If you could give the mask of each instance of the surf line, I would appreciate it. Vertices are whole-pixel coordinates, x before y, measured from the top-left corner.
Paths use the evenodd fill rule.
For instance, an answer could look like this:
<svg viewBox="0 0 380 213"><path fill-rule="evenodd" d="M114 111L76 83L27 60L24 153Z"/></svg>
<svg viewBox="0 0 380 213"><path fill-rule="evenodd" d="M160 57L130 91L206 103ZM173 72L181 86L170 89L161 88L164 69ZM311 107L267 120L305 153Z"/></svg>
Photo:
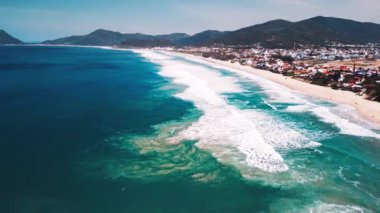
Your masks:
<svg viewBox="0 0 380 213"><path fill-rule="evenodd" d="M227 164L231 164L238 167L252 167L269 172L283 172L288 170L288 167L281 156L270 144L266 143L263 136L257 129L253 121L246 116L243 111L234 106L228 104L221 94L242 92L242 89L236 84L237 80L231 77L223 76L216 72L201 66L193 65L176 60L171 57L147 50L135 51L155 63L162 65L159 74L165 77L171 78L173 83L184 85L188 88L175 96L181 99L192 102L198 109L202 110L204 114L198 120L182 131L178 133L177 138L179 141L184 139L197 140L196 146L208 151L221 162Z"/></svg>

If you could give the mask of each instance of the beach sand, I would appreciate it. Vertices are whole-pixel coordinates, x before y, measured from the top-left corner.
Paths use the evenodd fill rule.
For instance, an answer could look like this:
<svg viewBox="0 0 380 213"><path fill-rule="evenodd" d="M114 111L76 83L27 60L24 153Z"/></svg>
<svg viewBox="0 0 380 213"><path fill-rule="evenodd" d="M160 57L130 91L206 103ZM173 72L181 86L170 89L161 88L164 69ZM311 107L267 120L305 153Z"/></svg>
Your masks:
<svg viewBox="0 0 380 213"><path fill-rule="evenodd" d="M273 73L268 71L256 69L248 66L244 66L237 63L232 63L225 61L202 57L189 54L173 52L168 52L171 54L175 54L187 58L195 60L200 60L206 64L213 65L222 66L228 69L238 69L239 71L243 71L248 72L262 78L264 78L284 86L288 88L297 92L312 96L329 101L340 104L348 105L354 107L360 116L366 120L375 124L380 125L380 103L372 101L366 100L354 93L349 91L336 90L326 87L315 85L278 74Z"/></svg>

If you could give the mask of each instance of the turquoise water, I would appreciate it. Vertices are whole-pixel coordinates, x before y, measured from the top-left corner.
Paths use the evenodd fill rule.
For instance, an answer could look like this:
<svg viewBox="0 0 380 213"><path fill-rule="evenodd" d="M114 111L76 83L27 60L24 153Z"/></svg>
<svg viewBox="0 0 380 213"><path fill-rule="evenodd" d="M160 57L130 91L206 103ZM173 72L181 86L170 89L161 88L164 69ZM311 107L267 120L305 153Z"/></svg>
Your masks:
<svg viewBox="0 0 380 213"><path fill-rule="evenodd" d="M378 212L380 208L380 139L377 127L358 118L352 109L295 93L265 80L236 71L215 67L168 54L149 51L137 52L90 48L68 47L0 47L0 161L2 172L0 179L0 212L285 212Z"/></svg>

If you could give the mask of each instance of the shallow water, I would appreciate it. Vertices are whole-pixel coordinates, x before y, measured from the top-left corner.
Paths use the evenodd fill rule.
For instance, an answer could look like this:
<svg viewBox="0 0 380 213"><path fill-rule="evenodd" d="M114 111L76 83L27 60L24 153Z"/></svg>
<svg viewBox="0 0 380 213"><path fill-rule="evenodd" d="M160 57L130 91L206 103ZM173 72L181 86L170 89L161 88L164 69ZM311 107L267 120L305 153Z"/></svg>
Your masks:
<svg viewBox="0 0 380 213"><path fill-rule="evenodd" d="M59 47L0 47L0 149L1 167L4 174L0 178L1 193L0 212L207 212L310 212L377 212L380 208L380 157L378 153L380 147L379 130L373 125L359 119L349 107L341 106L298 94L276 84L236 70L225 70L160 52L146 51L135 52L89 48Z"/></svg>

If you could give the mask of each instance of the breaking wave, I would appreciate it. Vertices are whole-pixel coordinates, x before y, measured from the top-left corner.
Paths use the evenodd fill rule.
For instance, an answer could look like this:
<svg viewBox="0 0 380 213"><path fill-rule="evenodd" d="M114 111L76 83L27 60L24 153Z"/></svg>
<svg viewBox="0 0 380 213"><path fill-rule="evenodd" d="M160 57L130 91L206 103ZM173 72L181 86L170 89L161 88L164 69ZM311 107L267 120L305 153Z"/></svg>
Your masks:
<svg viewBox="0 0 380 213"><path fill-rule="evenodd" d="M242 110L228 103L224 95L230 93L238 93L244 90L237 85L238 80L234 77L224 76L206 67L183 62L173 59L172 57L151 51L136 51L145 57L162 66L159 74L172 79L173 83L187 86L182 93L176 94L177 97L191 102L204 113L198 120L174 136L170 140L177 143L183 140L197 140L196 144L199 148L209 151L219 161L225 164L233 165L240 170L243 175L247 172L247 168L255 168L269 172L280 172L287 171L288 167L280 153L283 150L298 148L318 146L319 144L310 140L298 132L276 121L272 118L264 114L254 110Z"/></svg>
<svg viewBox="0 0 380 213"><path fill-rule="evenodd" d="M304 105L290 106L286 109L289 112L296 112L300 113L305 112L310 112L315 115L319 117L323 122L327 123L332 124L339 128L342 134L344 134L365 137L372 137L380 139L380 135L360 125L356 124L352 122L347 118L344 118L338 115L331 112L331 110L326 107L322 106L320 106L310 103L308 103Z"/></svg>
<svg viewBox="0 0 380 213"><path fill-rule="evenodd" d="M269 95L269 99L265 103L272 108L276 110L275 103L289 103L294 105L289 107L284 111L301 113L305 112L309 112L313 114L323 121L323 122L331 124L339 128L342 134L352 135L356 136L367 137L371 137L379 139L380 135L370 129L378 128L373 125L374 124L360 125L356 123L364 123L366 122L357 118L356 113L351 113L351 115L340 115L331 111L330 107L326 107L318 104L315 104L302 97L302 95L297 94L286 87L265 79L257 76L248 72L236 69L230 68L227 70L232 72L250 80L261 86L266 94ZM225 69L225 67L220 66L216 64L208 64L211 66L220 69ZM192 58L188 60L193 60L198 63L202 63L202 61ZM339 105L342 108L347 107Z"/></svg>
<svg viewBox="0 0 380 213"><path fill-rule="evenodd" d="M351 213L361 213L370 212L370 211L364 208L358 206L348 205L331 204L319 202L317 202L314 206L309 208L308 211L312 213L324 212L325 213L334 213L338 212Z"/></svg>

